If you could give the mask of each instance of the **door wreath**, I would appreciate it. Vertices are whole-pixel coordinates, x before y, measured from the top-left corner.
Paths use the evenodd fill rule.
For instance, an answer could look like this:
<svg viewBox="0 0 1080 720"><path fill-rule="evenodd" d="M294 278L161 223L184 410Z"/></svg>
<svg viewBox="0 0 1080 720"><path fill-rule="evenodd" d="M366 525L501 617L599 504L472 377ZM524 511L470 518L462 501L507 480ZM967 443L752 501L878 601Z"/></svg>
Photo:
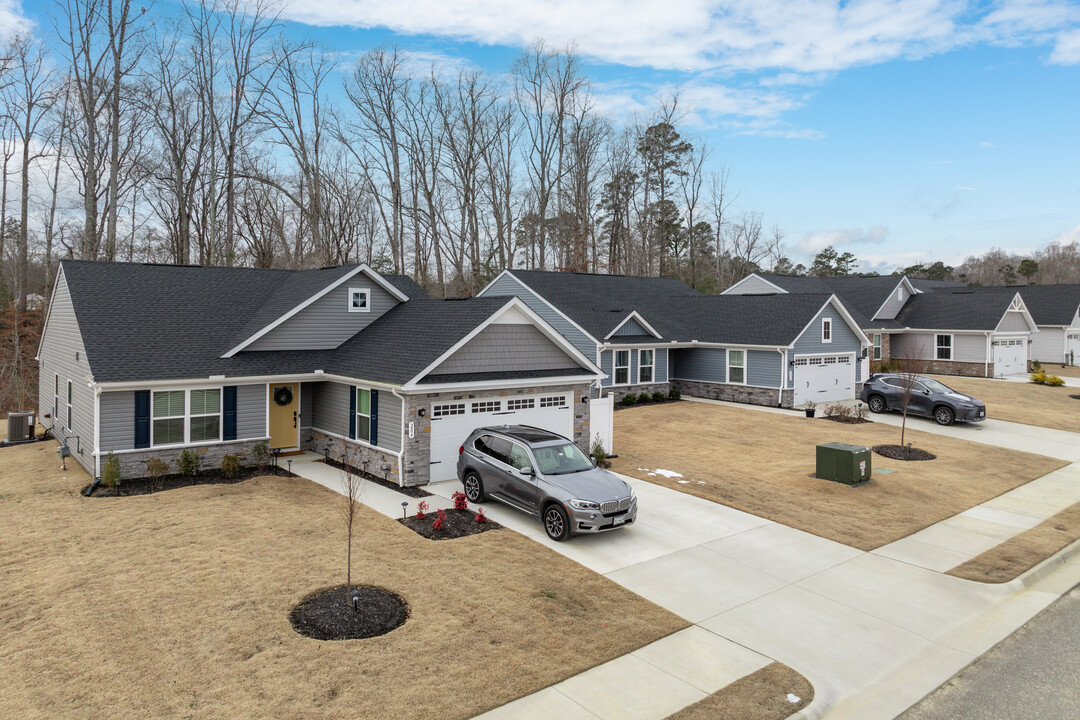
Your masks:
<svg viewBox="0 0 1080 720"><path fill-rule="evenodd" d="M286 406L292 403L293 399L293 392L291 386L282 386L275 389L273 397L275 402L278 406Z"/></svg>

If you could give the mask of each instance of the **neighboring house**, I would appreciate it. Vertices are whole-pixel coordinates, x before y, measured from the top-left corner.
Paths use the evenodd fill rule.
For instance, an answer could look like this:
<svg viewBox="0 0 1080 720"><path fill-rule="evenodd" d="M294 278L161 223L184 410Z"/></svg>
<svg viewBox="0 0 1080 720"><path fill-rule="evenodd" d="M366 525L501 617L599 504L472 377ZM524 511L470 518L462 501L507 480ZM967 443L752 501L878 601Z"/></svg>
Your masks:
<svg viewBox="0 0 1080 720"><path fill-rule="evenodd" d="M592 356L584 355L524 302L514 298L430 299L409 278L380 275L364 264L304 271L63 261L59 271L39 349L40 417L70 448L73 457L96 477L108 452L119 457L126 478L142 476L151 457L173 462L183 449L197 450L206 466L217 466L228 452L245 458L260 441L280 451L315 450L340 461L346 457L365 471L408 486L454 478L458 444L475 426L520 423L549 428L586 447L590 438L589 389L602 375Z"/></svg>
<svg viewBox="0 0 1080 720"><path fill-rule="evenodd" d="M1061 365L1080 365L1080 285L1073 284L1037 285L1001 287L985 287L975 288L978 292L1020 293L1038 328L1038 332L1032 335L1030 346L1030 360Z"/></svg>
<svg viewBox="0 0 1080 720"><path fill-rule="evenodd" d="M823 278L753 273L725 291L725 295L797 294L831 292L836 294L850 311L872 343L871 359L880 362L903 358L914 371L989 377L1026 372L1029 342L1038 329L1020 294L978 292L952 281L911 280L904 276L858 276Z"/></svg>
<svg viewBox="0 0 1080 720"><path fill-rule="evenodd" d="M605 375L593 389L594 395L610 395L618 399L627 394L666 392L673 387L689 395L758 404L791 407L811 400L815 402L855 398L865 376L862 361L869 342L840 300L831 294L762 298L703 296L676 279L536 271L506 270L479 294L484 298L495 295L519 297L566 336L581 352L595 358Z"/></svg>

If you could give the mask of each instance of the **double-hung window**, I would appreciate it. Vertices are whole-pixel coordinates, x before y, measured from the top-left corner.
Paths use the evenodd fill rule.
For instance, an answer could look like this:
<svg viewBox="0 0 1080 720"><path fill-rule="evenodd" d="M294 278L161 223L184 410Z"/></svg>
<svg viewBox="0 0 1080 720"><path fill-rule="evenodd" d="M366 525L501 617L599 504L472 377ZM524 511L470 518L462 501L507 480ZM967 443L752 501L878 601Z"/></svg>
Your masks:
<svg viewBox="0 0 1080 720"><path fill-rule="evenodd" d="M746 355L744 350L728 350L727 356L728 383L731 384L745 384L746 360Z"/></svg>
<svg viewBox="0 0 1080 720"><path fill-rule="evenodd" d="M366 441L370 441L370 424L371 420L370 413L370 390L366 389L356 388L356 439Z"/></svg>
<svg viewBox="0 0 1080 720"><path fill-rule="evenodd" d="M72 409L73 401L73 387L72 382L68 379L66 386L66 393L67 402L66 411L67 421L66 426L69 431L72 427L73 415Z"/></svg>
<svg viewBox="0 0 1080 720"><path fill-rule="evenodd" d="M873 336L873 359L879 362L882 358L882 335L876 332Z"/></svg>
<svg viewBox="0 0 1080 720"><path fill-rule="evenodd" d="M639 352L639 368L638 383L652 383L654 380L654 350L650 349L641 349Z"/></svg>
<svg viewBox="0 0 1080 720"><path fill-rule="evenodd" d="M152 408L153 421L152 426L152 446L183 444L185 440L185 390L178 391L162 391L153 393Z"/></svg>
<svg viewBox="0 0 1080 720"><path fill-rule="evenodd" d="M630 350L616 350L614 353L614 378L613 383L616 385L629 385Z"/></svg>
<svg viewBox="0 0 1080 720"><path fill-rule="evenodd" d="M822 321L822 332L821 330L822 343L832 343L832 318L823 318Z"/></svg>
<svg viewBox="0 0 1080 720"><path fill-rule="evenodd" d="M190 391L190 408L189 412L190 442L194 443L220 440L221 414L221 389L198 389Z"/></svg>
<svg viewBox="0 0 1080 720"><path fill-rule="evenodd" d="M938 334L936 337L936 352L935 357L939 360L952 360L953 356L953 336L948 334Z"/></svg>

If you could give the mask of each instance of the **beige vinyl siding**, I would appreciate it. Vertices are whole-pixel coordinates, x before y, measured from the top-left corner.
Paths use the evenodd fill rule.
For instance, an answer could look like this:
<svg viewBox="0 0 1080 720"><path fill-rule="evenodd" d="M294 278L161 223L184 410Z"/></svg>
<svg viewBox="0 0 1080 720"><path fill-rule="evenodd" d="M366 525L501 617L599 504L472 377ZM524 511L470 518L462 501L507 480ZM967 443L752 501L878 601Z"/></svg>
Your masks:
<svg viewBox="0 0 1080 720"><path fill-rule="evenodd" d="M517 324L491 324L483 330L452 355L431 371L431 375L496 371L519 371L579 368L579 364L533 325Z"/></svg>
<svg viewBox="0 0 1080 720"><path fill-rule="evenodd" d="M399 301L368 278L361 274L337 287L247 347L245 351L320 349L334 349L396 305ZM349 288L364 288L370 290L370 312L348 312Z"/></svg>
<svg viewBox="0 0 1080 720"><path fill-rule="evenodd" d="M39 421L46 427L54 427L54 435L60 439L77 436L80 441L70 440L71 455L93 475L94 469L94 395L89 386L91 371L81 333L64 274L62 270L58 278L39 353ZM72 428L66 426L66 383L72 381ZM53 413L54 374L58 374L60 379L59 405L53 418L43 417Z"/></svg>

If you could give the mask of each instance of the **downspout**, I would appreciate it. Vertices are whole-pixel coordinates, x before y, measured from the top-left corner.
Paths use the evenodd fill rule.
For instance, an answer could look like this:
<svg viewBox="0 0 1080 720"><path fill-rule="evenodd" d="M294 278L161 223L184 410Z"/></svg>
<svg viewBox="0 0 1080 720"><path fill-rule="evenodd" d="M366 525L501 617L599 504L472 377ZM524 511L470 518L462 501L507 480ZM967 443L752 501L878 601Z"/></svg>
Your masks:
<svg viewBox="0 0 1080 720"><path fill-rule="evenodd" d="M781 380L778 392L778 402L777 407L783 407L782 402L782 397L787 375L787 365L786 360L787 354L787 350L778 348L777 351L780 355L781 361Z"/></svg>
<svg viewBox="0 0 1080 720"><path fill-rule="evenodd" d="M406 419L405 408L406 406L405 397L399 394L397 388L391 388L392 394L400 400L402 409L401 418L399 451L396 453L398 461L398 481L399 487L404 487L403 482L404 469L403 464L403 458L405 446L406 426Z"/></svg>
<svg viewBox="0 0 1080 720"><path fill-rule="evenodd" d="M992 333L988 331L986 334L986 350L984 358L984 377L990 377L988 368L992 350L992 343L991 339Z"/></svg>
<svg viewBox="0 0 1080 720"><path fill-rule="evenodd" d="M100 466L101 461L100 454L100 402L101 388L95 383L92 384L94 392L94 446L95 466L95 481L101 477Z"/></svg>

